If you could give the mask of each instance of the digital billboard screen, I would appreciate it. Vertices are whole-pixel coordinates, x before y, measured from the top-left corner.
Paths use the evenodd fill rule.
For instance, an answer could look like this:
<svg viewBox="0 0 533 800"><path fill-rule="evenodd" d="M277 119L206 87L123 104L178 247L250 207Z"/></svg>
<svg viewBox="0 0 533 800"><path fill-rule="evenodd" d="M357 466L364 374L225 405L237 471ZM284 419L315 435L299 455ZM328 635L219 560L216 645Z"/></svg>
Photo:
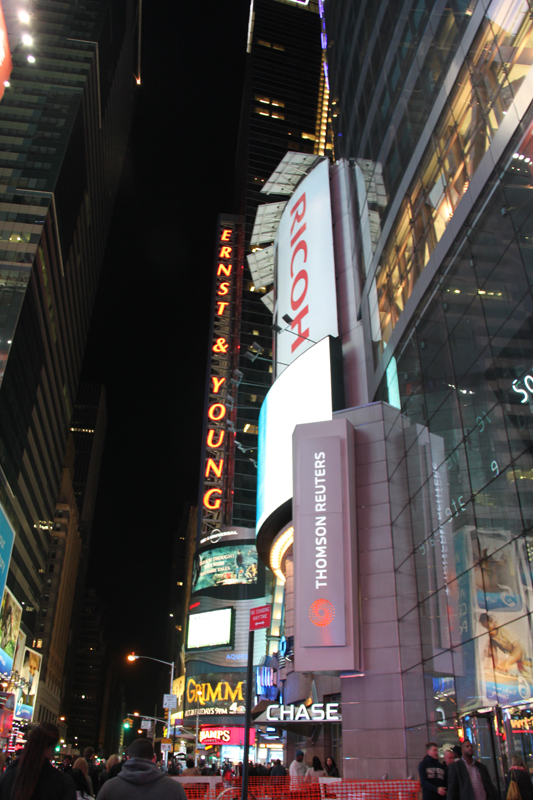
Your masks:
<svg viewBox="0 0 533 800"><path fill-rule="evenodd" d="M198 716L203 717L207 716L244 715L245 711L246 683L246 673L230 672L232 673L210 673L201 675L187 676L185 696L185 719Z"/></svg>
<svg viewBox="0 0 533 800"><path fill-rule="evenodd" d="M22 685L18 687L16 695L15 718L21 720L28 722L32 722L39 680L42 661L42 656L31 648L25 647L23 660L20 675L20 680Z"/></svg>
<svg viewBox="0 0 533 800"><path fill-rule="evenodd" d="M187 650L195 650L207 648L232 647L234 635L234 608L222 608L190 615L188 624L187 641Z"/></svg>
<svg viewBox="0 0 533 800"><path fill-rule="evenodd" d="M193 567L192 588L193 593L200 590L219 586L229 586L238 584L251 585L257 584L258 578L258 556L255 544L235 544L228 546L223 546L196 554Z"/></svg>

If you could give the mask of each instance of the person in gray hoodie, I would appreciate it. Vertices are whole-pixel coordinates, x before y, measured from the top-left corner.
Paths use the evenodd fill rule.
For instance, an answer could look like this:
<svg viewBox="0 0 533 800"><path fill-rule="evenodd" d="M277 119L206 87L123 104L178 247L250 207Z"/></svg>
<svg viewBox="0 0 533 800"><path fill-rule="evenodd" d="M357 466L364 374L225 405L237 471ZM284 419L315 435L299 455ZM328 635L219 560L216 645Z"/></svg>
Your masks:
<svg viewBox="0 0 533 800"><path fill-rule="evenodd" d="M163 774L154 763L154 750L151 742L146 739L137 739L128 747L128 760L124 763L121 771L117 776L106 781L98 794L98 800L152 800L186 800L186 795L181 783Z"/></svg>

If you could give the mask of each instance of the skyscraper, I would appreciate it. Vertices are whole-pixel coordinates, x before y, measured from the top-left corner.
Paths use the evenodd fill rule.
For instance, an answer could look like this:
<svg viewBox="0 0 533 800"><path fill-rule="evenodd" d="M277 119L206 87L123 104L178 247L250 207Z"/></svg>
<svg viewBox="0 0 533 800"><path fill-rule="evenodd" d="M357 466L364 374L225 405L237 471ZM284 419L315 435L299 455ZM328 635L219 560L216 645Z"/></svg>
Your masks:
<svg viewBox="0 0 533 800"><path fill-rule="evenodd" d="M67 2L54 5L36 2L26 6L6 0L4 7L13 61L13 71L0 106L1 149L0 158L0 276L3 312L0 316L0 347L3 365L0 392L0 501L16 534L8 583L17 598L31 608L40 608L52 526L88 327L133 109L135 78L134 40L136 24L134 3L96 2L89 5ZM32 618L24 611L22 624L30 624Z"/></svg>

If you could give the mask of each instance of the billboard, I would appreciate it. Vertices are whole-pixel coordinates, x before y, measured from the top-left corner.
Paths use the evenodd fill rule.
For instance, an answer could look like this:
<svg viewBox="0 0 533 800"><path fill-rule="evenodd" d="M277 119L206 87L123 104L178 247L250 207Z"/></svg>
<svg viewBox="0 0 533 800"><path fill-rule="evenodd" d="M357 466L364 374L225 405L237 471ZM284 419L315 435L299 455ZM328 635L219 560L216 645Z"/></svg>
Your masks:
<svg viewBox="0 0 533 800"><path fill-rule="evenodd" d="M10 563L13 544L15 535L2 506L0 504L0 592L3 598L4 591L6 586L7 575Z"/></svg>
<svg viewBox="0 0 533 800"><path fill-rule="evenodd" d="M212 725L202 724L198 737L199 743L205 746L216 746L225 745L244 746L245 727L231 725L227 726ZM250 737L249 742L251 746L255 746L255 736L256 730L252 727L249 731Z"/></svg>
<svg viewBox="0 0 533 800"><path fill-rule="evenodd" d="M0 739L7 739L11 733L12 729L15 704L15 694L1 691L0 694Z"/></svg>
<svg viewBox="0 0 533 800"><path fill-rule="evenodd" d="M11 591L6 587L4 591L3 599L0 609L0 672L5 675L10 675L13 667L13 663L20 626L22 611L22 607L15 598Z"/></svg>
<svg viewBox="0 0 533 800"><path fill-rule="evenodd" d="M186 683L184 719L196 717L197 710L199 717L221 715L244 715L245 711L246 681L245 673L212 673L187 677Z"/></svg>
<svg viewBox="0 0 533 800"><path fill-rule="evenodd" d="M315 343L329 335L338 337L337 309L329 173L329 161L325 160L318 164L300 184L287 204L280 221L275 242L275 299L274 322L283 329L287 327L283 318L287 315L291 318L290 329L276 334L276 362L276 376L280 375L290 364Z"/></svg>
<svg viewBox="0 0 533 800"><path fill-rule="evenodd" d="M340 419L297 426L293 436L294 458L294 494L293 503L294 551L294 662L296 672L359 669L359 620L357 578L357 539L355 533L355 498L354 429L347 419Z"/></svg>
<svg viewBox="0 0 533 800"><path fill-rule="evenodd" d="M240 544L222 546L196 554L193 565L192 588L192 593L213 587L239 584L252 585L257 584L258 578L258 557L255 544L244 545Z"/></svg>
<svg viewBox="0 0 533 800"><path fill-rule="evenodd" d="M0 101L3 96L5 89L5 83L9 78L11 74L13 65L9 45L9 43L5 20L1 3L0 5Z"/></svg>
<svg viewBox="0 0 533 800"><path fill-rule="evenodd" d="M234 608L223 608L189 615L186 649L191 650L219 647L232 647L234 635Z"/></svg>
<svg viewBox="0 0 533 800"><path fill-rule="evenodd" d="M334 406L332 380L333 340L326 338L305 352L278 378L268 392L262 405L259 420L257 502L257 534L273 512L292 498L293 490L292 459L292 434L297 424L331 419Z"/></svg>
<svg viewBox="0 0 533 800"><path fill-rule="evenodd" d="M17 689L15 708L15 718L31 723L32 719L39 681L42 658L41 654L25 646L20 676L23 685Z"/></svg>
<svg viewBox="0 0 533 800"><path fill-rule="evenodd" d="M185 689L185 674L173 680L173 685L172 692L177 698L177 707L171 715L171 723L174 725L181 725L183 721L184 695Z"/></svg>

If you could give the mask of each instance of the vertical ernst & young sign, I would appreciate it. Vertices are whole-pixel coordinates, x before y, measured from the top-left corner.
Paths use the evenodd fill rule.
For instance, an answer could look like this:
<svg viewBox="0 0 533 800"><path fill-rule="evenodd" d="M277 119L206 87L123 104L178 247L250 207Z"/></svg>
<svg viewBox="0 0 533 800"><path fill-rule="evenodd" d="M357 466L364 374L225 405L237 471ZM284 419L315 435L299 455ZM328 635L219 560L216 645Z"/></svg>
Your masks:
<svg viewBox="0 0 533 800"><path fill-rule="evenodd" d="M357 590L357 542L353 529L355 525L355 492L353 462L354 435L353 428L344 418L296 426L293 437L294 488L293 509L294 537L295 667L296 671L353 670L359 668L359 642Z"/></svg>
<svg viewBox="0 0 533 800"><path fill-rule="evenodd" d="M228 437L228 417L232 414L233 403L231 377L232 373L232 339L233 311L237 276L236 255L237 223L232 218L221 218L219 224L216 256L212 330L212 340L210 344L210 367L205 426L206 434L201 493L200 535L210 532L221 525L224 520L225 494L225 482L230 451Z"/></svg>

